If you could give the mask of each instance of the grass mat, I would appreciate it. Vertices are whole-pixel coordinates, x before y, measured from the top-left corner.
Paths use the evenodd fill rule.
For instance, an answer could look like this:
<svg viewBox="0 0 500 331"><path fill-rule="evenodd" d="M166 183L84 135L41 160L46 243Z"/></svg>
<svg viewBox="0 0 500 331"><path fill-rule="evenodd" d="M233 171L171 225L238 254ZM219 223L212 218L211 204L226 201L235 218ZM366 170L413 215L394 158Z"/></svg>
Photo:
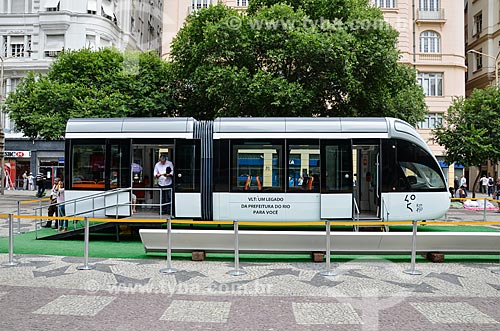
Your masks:
<svg viewBox="0 0 500 331"><path fill-rule="evenodd" d="M165 260L166 253L145 253L142 243L138 236L122 235L119 242L115 242L115 236L110 234L91 234L89 246L89 256L101 258L121 258L152 259ZM29 232L14 236L14 254L41 255L72 256L83 257L84 244L82 235L78 235L70 239L60 240L36 240L34 232ZM310 254L240 254L240 261L245 262L311 262ZM493 263L499 261L499 254L466 255L447 254L444 262L488 262ZM368 255L368 256L378 259L388 260L394 262L410 262L410 254L396 255ZM232 261L234 257L232 253L207 253L206 261ZM359 259L365 259L367 255L347 255L332 254L332 262L344 262ZM0 238L0 253L8 253L8 237ZM191 253L173 253L173 258L178 260L182 259L191 260ZM51 229L43 229L39 232L39 236L56 232ZM417 255L417 262L428 262L424 257Z"/></svg>

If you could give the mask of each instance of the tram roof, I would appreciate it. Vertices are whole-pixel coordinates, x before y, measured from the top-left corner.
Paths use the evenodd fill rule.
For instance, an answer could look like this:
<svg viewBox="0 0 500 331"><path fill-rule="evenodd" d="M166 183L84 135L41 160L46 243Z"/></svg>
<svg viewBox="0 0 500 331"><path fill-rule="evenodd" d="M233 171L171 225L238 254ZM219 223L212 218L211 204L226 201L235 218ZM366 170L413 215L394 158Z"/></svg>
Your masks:
<svg viewBox="0 0 500 331"><path fill-rule="evenodd" d="M153 135L165 133L174 134L192 134L194 130L194 125L195 121L193 118L177 117L175 118L157 117L155 118L108 118L104 119L100 118L75 118L68 121L66 128L66 138L78 138L84 135L91 135L98 139L100 135L132 137L148 135Z"/></svg>
<svg viewBox="0 0 500 331"><path fill-rule="evenodd" d="M214 122L214 132L219 133L310 133L314 132L321 133L389 133L389 124L386 118L298 118L217 118Z"/></svg>

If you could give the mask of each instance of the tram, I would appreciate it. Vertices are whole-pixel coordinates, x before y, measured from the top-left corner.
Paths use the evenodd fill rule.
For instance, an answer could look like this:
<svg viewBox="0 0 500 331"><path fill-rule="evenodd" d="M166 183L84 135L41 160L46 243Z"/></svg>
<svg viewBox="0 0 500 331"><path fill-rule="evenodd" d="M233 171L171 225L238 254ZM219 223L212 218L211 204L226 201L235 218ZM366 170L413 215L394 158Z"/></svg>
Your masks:
<svg viewBox="0 0 500 331"><path fill-rule="evenodd" d="M174 217L205 220L272 221L366 220L390 221L435 219L443 216L449 208L449 198L445 178L437 161L414 127L401 120L392 118L219 118L212 121L198 121L192 118L122 118L118 119L70 119L66 129L65 180L67 201L118 188L131 188L138 200L138 206L159 202L159 196L140 189L156 187L153 171L155 164L161 155L167 156L174 164ZM120 209L120 216L130 216L130 205ZM105 215L113 217L113 208L109 208ZM115 201L131 198L127 195Z"/></svg>

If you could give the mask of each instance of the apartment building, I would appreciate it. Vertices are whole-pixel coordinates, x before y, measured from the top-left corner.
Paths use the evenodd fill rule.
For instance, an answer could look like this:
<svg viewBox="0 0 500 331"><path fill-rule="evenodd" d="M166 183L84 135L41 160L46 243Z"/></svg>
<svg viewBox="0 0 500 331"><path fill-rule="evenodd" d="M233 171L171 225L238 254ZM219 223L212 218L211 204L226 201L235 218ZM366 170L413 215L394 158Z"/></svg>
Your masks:
<svg viewBox="0 0 500 331"><path fill-rule="evenodd" d="M53 61L63 49L97 48L112 46L122 50L156 50L161 55L161 47L163 8L163 0L0 0L0 54L4 80L3 91L0 91L0 103L10 91L14 91L21 78L31 71L46 72ZM5 134L6 163L11 172L9 177L15 182L24 171L36 173L42 169L50 176L58 175L64 163L64 141L27 140L21 133L15 132L15 124L11 122L7 114L0 113Z"/></svg>
<svg viewBox="0 0 500 331"><path fill-rule="evenodd" d="M498 84L500 49L500 0L465 0L465 6L464 17L465 23L464 30L466 57L466 62L468 69L466 75L466 96L470 95L474 89L480 89L492 85ZM498 165L489 164L483 165L481 169L473 168L470 174L471 179L476 176L478 171L494 175L498 169Z"/></svg>
<svg viewBox="0 0 500 331"><path fill-rule="evenodd" d="M380 7L386 20L400 32L398 46L401 52L401 62L414 66L418 73L417 79L423 89L428 110L425 120L418 125L419 132L428 143L434 154L438 159L447 177L450 184L455 176L460 177L464 170L460 164L449 165L444 162L444 148L431 142L432 136L431 132L437 123L442 123L442 115L448 108L452 102L452 97L463 96L465 92L464 76L466 71L464 46L464 19L462 3L457 4L458 0L374 0L374 5Z"/></svg>
<svg viewBox="0 0 500 331"><path fill-rule="evenodd" d="M483 88L489 85L496 84L496 80L499 74L494 71L498 69L498 62L500 55L500 1L496 0L465 0L465 26L464 30L465 42L465 47L467 54L467 61L468 69L466 77L466 94L469 95L473 89L479 88Z"/></svg>
<svg viewBox="0 0 500 331"><path fill-rule="evenodd" d="M168 58L170 51L170 46L177 33L182 27L188 15L194 11L202 8L206 8L211 5L221 3L227 6L241 10L247 9L250 0L164 0L163 36L162 49L162 58Z"/></svg>

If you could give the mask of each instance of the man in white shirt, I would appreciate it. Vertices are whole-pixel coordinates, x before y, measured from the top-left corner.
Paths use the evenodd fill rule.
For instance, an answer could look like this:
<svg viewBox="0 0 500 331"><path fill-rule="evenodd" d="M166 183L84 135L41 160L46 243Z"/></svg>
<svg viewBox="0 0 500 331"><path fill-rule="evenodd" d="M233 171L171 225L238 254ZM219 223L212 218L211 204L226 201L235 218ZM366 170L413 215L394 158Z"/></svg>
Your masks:
<svg viewBox="0 0 500 331"><path fill-rule="evenodd" d="M160 188L169 189L167 190L162 190L161 194L162 198L161 199L161 214L167 214L169 210L172 210L172 206L165 203L169 203L172 201L171 196L173 184L173 180L174 168L173 163L168 160L166 156L162 155L159 162L157 162L154 168L154 175L158 180L158 185Z"/></svg>
<svg viewBox="0 0 500 331"><path fill-rule="evenodd" d="M485 194L486 192L487 194L488 177L487 179L486 175L483 175L480 180L481 182L481 192Z"/></svg>

